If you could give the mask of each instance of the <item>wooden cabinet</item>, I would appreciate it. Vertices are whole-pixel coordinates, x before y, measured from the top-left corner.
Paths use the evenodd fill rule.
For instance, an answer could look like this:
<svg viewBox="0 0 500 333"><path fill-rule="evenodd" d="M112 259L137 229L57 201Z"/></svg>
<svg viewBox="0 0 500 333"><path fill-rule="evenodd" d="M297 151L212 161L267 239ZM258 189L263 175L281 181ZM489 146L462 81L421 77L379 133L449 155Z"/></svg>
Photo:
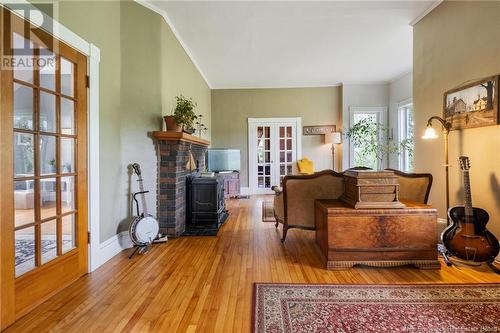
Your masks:
<svg viewBox="0 0 500 333"><path fill-rule="evenodd" d="M223 181L224 192L224 196L227 198L232 197L238 197L240 194L240 176L239 172L232 172L222 173L222 172L218 174L219 178Z"/></svg>
<svg viewBox="0 0 500 333"><path fill-rule="evenodd" d="M439 269L440 265L437 259L437 211L429 206L405 201L406 208L400 209L355 209L340 200L316 200L315 207L316 241L323 255L328 269L346 269L358 264L385 267L405 265L413 265L422 269Z"/></svg>

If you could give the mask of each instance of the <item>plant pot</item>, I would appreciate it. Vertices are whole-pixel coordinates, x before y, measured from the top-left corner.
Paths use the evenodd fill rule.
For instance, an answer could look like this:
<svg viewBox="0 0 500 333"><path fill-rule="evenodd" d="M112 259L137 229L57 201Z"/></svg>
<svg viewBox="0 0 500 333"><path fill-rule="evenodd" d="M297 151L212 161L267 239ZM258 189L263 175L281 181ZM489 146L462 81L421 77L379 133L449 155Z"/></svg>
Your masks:
<svg viewBox="0 0 500 333"><path fill-rule="evenodd" d="M174 117L170 115L171 116L164 116L164 120L166 125L167 131L181 132L182 130L182 126L177 124L174 119Z"/></svg>

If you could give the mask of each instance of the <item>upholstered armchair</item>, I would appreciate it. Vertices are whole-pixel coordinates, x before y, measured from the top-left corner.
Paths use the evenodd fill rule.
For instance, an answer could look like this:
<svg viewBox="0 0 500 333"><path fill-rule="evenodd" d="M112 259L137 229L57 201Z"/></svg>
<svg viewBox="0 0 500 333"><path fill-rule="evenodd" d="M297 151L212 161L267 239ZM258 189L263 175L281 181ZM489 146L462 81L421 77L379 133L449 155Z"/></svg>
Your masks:
<svg viewBox="0 0 500 333"><path fill-rule="evenodd" d="M289 228L295 228L315 230L315 214L314 205L316 199L337 199L343 192L343 179L342 174L329 170L326 170L309 175L288 175L283 180L283 189L275 189L276 193L274 201L274 212L276 220L276 227L283 223L283 232L282 243L285 239Z"/></svg>
<svg viewBox="0 0 500 333"><path fill-rule="evenodd" d="M393 169L386 169L393 171L399 178L399 198L403 200L410 200L415 202L427 204L433 180L432 175L427 173L407 173ZM443 219L438 219L437 230L437 234L438 242L442 242L441 237L441 233L447 226L447 221Z"/></svg>
<svg viewBox="0 0 500 333"><path fill-rule="evenodd" d="M432 175L427 173L406 173L398 170L392 169L386 169L394 172L398 176L399 184L399 200L408 200L420 203L427 204L430 191L432 185L433 179Z"/></svg>

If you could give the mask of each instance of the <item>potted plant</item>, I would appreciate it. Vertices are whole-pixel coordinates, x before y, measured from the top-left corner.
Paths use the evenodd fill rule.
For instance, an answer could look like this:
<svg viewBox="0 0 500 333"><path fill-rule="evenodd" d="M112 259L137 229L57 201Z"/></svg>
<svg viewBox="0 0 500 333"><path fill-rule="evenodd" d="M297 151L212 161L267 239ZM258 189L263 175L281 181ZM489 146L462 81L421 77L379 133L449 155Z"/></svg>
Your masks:
<svg viewBox="0 0 500 333"><path fill-rule="evenodd" d="M362 166L369 167L374 169L381 168L384 160L391 154L398 154L403 150L407 150L409 154L413 154L413 147L411 139L407 139L398 144L388 138L388 128L370 118L362 119L354 125L347 131L346 136L355 148L355 155L354 157L356 166Z"/></svg>
<svg viewBox="0 0 500 333"><path fill-rule="evenodd" d="M169 116L164 116L164 119L166 126L167 131L181 132L182 130L182 125L180 125L176 123L173 115L167 115Z"/></svg>
<svg viewBox="0 0 500 333"><path fill-rule="evenodd" d="M176 107L172 115L164 117L168 131L185 131L189 133L194 133L193 125L195 120L197 119L197 115L194 113L194 109L197 105L191 98L187 98L181 95L175 97L176 99Z"/></svg>

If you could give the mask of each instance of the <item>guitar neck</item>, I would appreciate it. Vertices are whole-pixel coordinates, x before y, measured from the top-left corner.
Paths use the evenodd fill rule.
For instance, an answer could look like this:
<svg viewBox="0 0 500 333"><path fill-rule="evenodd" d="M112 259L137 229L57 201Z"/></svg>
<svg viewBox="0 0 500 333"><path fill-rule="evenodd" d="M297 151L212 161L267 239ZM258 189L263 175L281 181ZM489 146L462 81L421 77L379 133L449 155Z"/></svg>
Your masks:
<svg viewBox="0 0 500 333"><path fill-rule="evenodd" d="M145 216L148 215L147 207L146 202L145 194L143 193L141 193L141 201L143 213ZM144 192L144 189L143 180L141 176L138 180L139 184L139 188L140 192Z"/></svg>
<svg viewBox="0 0 500 333"><path fill-rule="evenodd" d="M469 171L464 169L463 173L464 181L464 198L465 216L470 217L474 216L473 215L472 202L471 190L470 181Z"/></svg>

